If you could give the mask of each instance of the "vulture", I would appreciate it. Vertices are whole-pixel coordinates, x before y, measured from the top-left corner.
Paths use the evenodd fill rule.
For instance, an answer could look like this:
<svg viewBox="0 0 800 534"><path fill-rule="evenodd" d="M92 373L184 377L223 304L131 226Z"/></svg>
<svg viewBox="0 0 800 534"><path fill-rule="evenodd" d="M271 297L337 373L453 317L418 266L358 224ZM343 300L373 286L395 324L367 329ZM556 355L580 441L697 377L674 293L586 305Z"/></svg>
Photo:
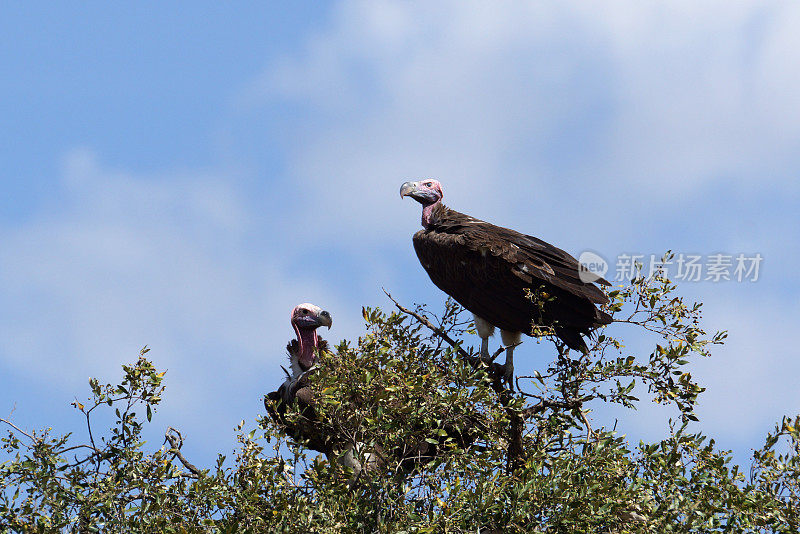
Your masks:
<svg viewBox="0 0 800 534"><path fill-rule="evenodd" d="M308 382L309 371L313 370L318 352L328 350L328 343L319 336L316 331L320 326L332 327L332 318L330 313L313 304L305 303L296 306L291 312L290 321L296 335L296 339L291 340L286 347L289 357L291 372L285 370L287 377L277 392L269 393L265 399L265 405L272 418L283 425L287 425L284 417L286 406L276 408L267 401L279 401L290 404L297 398L306 421L305 426L294 427L290 434L297 439L306 439L314 450L325 451L330 461L340 461L345 466L353 469L353 475L349 482L350 486L354 485L363 470L376 469L381 463L380 456L372 450L366 450L364 444L359 442L341 447L333 447L327 436L313 431L318 429L318 422L314 407L313 394ZM359 461L358 451L362 451L364 462Z"/></svg>
<svg viewBox="0 0 800 534"><path fill-rule="evenodd" d="M481 357L489 359L488 340L499 327L506 350L505 379L513 390L513 350L520 342L521 334L534 335L533 327L545 327L570 348L584 353L588 350L582 336L590 334L593 329L612 322L611 316L596 307L608 302L608 296L594 284L611 285L605 280L589 272L570 254L535 237L497 226L450 209L442 203L443 193L439 181L430 179L401 184L400 197L410 196L422 205L422 229L413 235L413 244L418 258L434 284L473 314L477 332L482 340Z"/></svg>
<svg viewBox="0 0 800 534"><path fill-rule="evenodd" d="M291 340L286 347L289 357L291 372L286 371L287 376L286 380L280 387L278 391L284 400L289 400L294 393L301 377L314 366L317 356L317 351L327 350L327 342L318 336L316 331L319 326L326 326L329 330L332 325L332 319L330 313L313 304L303 303L294 307L291 313L291 323L296 335L296 339Z"/></svg>

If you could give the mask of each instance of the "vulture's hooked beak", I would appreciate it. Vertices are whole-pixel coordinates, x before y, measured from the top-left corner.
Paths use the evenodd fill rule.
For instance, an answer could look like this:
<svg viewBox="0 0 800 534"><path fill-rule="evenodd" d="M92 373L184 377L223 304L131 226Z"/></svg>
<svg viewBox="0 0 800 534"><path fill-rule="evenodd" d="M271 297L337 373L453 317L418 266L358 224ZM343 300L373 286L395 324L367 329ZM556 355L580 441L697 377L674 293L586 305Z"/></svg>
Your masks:
<svg viewBox="0 0 800 534"><path fill-rule="evenodd" d="M408 196L413 196L413 194L417 188L417 182L406 182L402 184L400 190L400 194L401 198Z"/></svg>
<svg viewBox="0 0 800 534"><path fill-rule="evenodd" d="M326 326L329 330L332 325L332 317L328 311L322 310L318 315L318 321L320 326Z"/></svg>

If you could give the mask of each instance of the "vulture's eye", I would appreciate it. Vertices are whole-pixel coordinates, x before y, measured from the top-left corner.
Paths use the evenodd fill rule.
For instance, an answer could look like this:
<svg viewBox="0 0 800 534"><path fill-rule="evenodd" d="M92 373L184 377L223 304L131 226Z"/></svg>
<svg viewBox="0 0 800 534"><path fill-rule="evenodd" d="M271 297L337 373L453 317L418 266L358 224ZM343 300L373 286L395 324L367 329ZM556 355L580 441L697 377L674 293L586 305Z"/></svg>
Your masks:
<svg viewBox="0 0 800 534"><path fill-rule="evenodd" d="M305 315L308 313L308 310L304 309L302 309L301 312L304 316Z"/></svg>
<svg viewBox="0 0 800 534"><path fill-rule="evenodd" d="M428 183L423 184L427 187L432 187L432 182L426 182Z"/></svg>

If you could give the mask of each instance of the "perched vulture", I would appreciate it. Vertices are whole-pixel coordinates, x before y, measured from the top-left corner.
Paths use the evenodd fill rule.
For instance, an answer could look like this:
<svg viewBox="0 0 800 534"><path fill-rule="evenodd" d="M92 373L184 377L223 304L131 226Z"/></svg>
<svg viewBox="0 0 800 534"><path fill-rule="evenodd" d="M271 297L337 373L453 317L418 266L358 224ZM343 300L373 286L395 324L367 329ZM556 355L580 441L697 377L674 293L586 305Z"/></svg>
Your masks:
<svg viewBox="0 0 800 534"><path fill-rule="evenodd" d="M363 438L365 433L363 428L348 430L325 421L316 410L317 402L314 395L313 372L318 351L327 350L327 344L315 333L318 326L332 326L331 315L317 306L307 303L296 306L291 312L291 323L297 337L287 345L292 372L286 371L287 378L280 388L265 395L264 404L270 418L289 436L311 449L325 454L331 463L335 462L352 469L352 475L348 482L350 487L356 486L364 475L387 467L387 461L400 467L399 475L404 476L448 450L453 443L465 448L475 442L479 434L474 430L485 424L478 413L469 414L430 428L420 425L408 429L411 434L408 440L389 450L371 440L368 445ZM357 410L361 402L356 397L343 400ZM387 406L387 410L396 410L398 406ZM286 417L298 413L303 417Z"/></svg>
<svg viewBox="0 0 800 534"><path fill-rule="evenodd" d="M291 373L287 372L287 379L278 390L284 400L291 398L295 391L301 377L314 366L317 356L317 351L327 350L327 342L318 336L316 331L318 327L323 326L330 328L332 324L332 319L330 313L313 304L305 303L296 306L291 312L291 324L296 334L296 339L290 341L287 346L289 357Z"/></svg>
<svg viewBox="0 0 800 534"><path fill-rule="evenodd" d="M400 190L401 197L410 196L422 205L422 229L413 235L413 244L419 260L436 286L451 296L474 315L476 329L482 340L481 353L484 358L489 358L488 339L498 327L506 350L505 378L513 388L513 349L520 342L521 333L532 335L533 326L551 328L553 333L571 349L586 352L587 348L582 336L587 335L595 328L611 322L613 318L595 306L609 301L605 293L592 282L609 285L607 281L586 272L570 254L537 238L488 223L450 209L443 205L441 184L434 179L403 183Z"/></svg>
<svg viewBox="0 0 800 534"><path fill-rule="evenodd" d="M329 345L315 332L319 326L332 327L332 318L330 313L313 304L304 303L296 306L291 312L291 324L296 334L296 339L290 341L287 346L291 370L286 372L287 378L277 391L268 394L265 399L265 406L273 419L286 428L287 432L296 439L305 441L310 448L325 453L331 461L339 461L354 471L349 485L354 485L363 470L375 469L381 464L380 455L373 450L367 450L361 442L340 444L322 431L325 427L318 422L313 395L308 379L316 361L318 351L326 351ZM304 417L299 423L288 424L284 417L286 404L290 404L296 400ZM359 461L359 451L365 462Z"/></svg>

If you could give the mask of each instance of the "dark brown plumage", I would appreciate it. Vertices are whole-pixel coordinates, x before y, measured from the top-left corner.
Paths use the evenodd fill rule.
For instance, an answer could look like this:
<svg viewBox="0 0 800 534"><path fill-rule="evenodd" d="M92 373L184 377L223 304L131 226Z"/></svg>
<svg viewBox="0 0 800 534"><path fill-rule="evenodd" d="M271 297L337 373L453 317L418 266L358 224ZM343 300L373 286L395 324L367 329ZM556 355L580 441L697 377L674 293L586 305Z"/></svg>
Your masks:
<svg viewBox="0 0 800 534"><path fill-rule="evenodd" d="M552 326L556 335L572 349L586 351L586 346L581 336L588 334L596 327L611 322L611 317L594 305L608 302L607 296L595 284L581 281L579 262L566 252L537 238L479 220L451 209L440 203L433 209L429 226L414 235L413 242L418 258L433 282L467 309L502 330L531 334L533 325ZM527 289L539 298L532 300L526 296ZM601 278L597 282L608 286L607 281Z"/></svg>
<svg viewBox="0 0 800 534"><path fill-rule="evenodd" d="M481 355L488 358L488 339L496 327L501 329L503 341L507 347L506 378L512 385L513 371L513 348L519 341L520 332L533 336L535 326L548 328L571 349L587 352L583 337L599 326L610 323L613 319L595 305L608 303L608 296L594 284L609 285L607 281L588 272L570 254L535 237L497 226L450 209L443 205L441 184L434 179L403 183L400 196L410 196L422 204L422 229L414 235L413 242L418 258L435 285L473 313L477 330L483 341Z"/></svg>

